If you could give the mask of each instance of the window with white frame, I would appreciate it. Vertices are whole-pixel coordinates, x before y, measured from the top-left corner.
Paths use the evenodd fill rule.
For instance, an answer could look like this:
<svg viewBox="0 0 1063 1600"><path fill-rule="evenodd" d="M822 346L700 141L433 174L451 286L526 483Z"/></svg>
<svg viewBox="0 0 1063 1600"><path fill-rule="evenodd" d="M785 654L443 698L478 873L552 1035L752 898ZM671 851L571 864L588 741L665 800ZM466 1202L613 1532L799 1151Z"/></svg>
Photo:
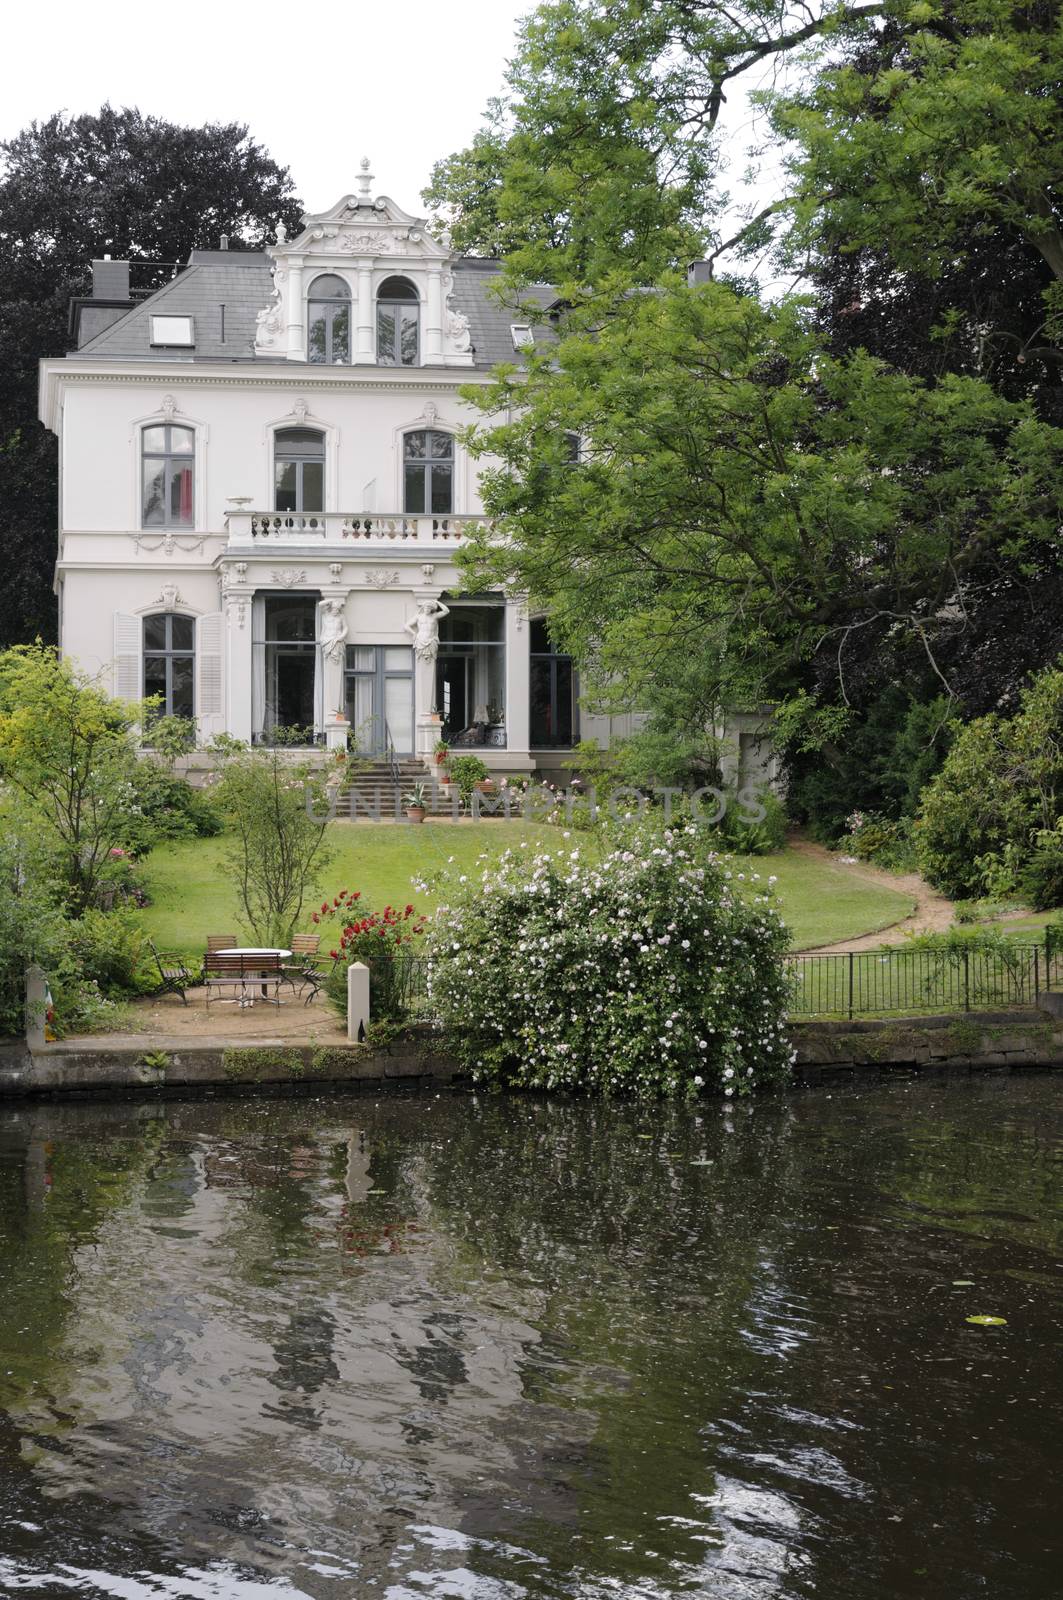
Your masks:
<svg viewBox="0 0 1063 1600"><path fill-rule="evenodd" d="M143 693L145 698L158 697L157 715L194 717L195 621L192 617L168 612L146 615L143 619Z"/></svg>
<svg viewBox="0 0 1063 1600"><path fill-rule="evenodd" d="M404 437L403 465L404 471L404 511L408 513L427 513L446 515L453 512L454 442L450 434L437 430L408 431Z"/></svg>
<svg viewBox="0 0 1063 1600"><path fill-rule="evenodd" d="M192 528L194 524L195 433L193 429L170 424L145 426L141 433L142 471L142 527Z"/></svg>
<svg viewBox="0 0 1063 1600"><path fill-rule="evenodd" d="M320 431L304 428L279 429L274 436L275 509L280 512L321 513L324 509L325 437Z"/></svg>
<svg viewBox="0 0 1063 1600"><path fill-rule="evenodd" d="M384 365L417 366L420 360L419 338L420 304L416 288L408 279L392 275L381 284L377 298L377 363Z"/></svg>
<svg viewBox="0 0 1063 1600"><path fill-rule="evenodd" d="M315 278L310 286L308 298L308 362L316 364L347 364L350 359L351 294L347 283L337 275L327 274Z"/></svg>

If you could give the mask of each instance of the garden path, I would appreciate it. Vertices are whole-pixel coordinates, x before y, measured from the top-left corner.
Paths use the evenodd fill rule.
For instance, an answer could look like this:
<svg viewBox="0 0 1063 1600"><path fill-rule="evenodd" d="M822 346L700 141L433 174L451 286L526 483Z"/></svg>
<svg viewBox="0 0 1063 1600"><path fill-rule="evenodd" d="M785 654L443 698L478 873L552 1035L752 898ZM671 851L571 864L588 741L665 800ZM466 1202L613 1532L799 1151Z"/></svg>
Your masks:
<svg viewBox="0 0 1063 1600"><path fill-rule="evenodd" d="M945 931L954 921L953 902L927 884L918 873L891 873L864 861L847 862L839 855L812 841L792 835L788 842L789 848L865 881L910 895L915 903L913 913L888 928L836 943L813 947L800 953L823 954L876 949L884 945L903 944L906 934Z"/></svg>

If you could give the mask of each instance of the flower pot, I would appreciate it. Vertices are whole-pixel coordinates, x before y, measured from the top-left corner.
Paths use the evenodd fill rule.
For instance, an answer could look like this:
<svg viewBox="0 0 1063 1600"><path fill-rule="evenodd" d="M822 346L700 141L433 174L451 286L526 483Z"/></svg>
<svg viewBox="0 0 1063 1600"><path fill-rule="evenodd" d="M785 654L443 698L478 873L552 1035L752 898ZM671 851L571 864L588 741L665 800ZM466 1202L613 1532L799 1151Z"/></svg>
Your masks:
<svg viewBox="0 0 1063 1600"><path fill-rule="evenodd" d="M414 823L420 824L424 822L426 814L425 808L418 806L411 806L406 809L406 813L407 819Z"/></svg>

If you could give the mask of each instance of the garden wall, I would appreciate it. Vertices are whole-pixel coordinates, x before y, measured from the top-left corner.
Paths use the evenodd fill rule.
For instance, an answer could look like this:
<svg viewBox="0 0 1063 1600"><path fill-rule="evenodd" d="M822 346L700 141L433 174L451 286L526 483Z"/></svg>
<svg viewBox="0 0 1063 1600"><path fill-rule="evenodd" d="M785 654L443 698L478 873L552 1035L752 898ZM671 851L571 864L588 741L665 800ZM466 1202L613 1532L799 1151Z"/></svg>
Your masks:
<svg viewBox="0 0 1063 1600"><path fill-rule="evenodd" d="M411 1086L449 1083L461 1076L457 1063L442 1051L429 1028L415 1026L383 1048L292 1046L287 1040L241 1048L223 1040L200 1040L191 1048L177 1041L171 1050L159 1039L62 1041L31 1051L23 1045L0 1045L0 1098L179 1095L187 1092L274 1093L321 1086L378 1088L395 1082ZM803 1085L894 1070L955 1073L1063 1067L1063 1020L1031 1011L898 1020L794 1023L790 1035L797 1052L794 1081Z"/></svg>
<svg viewBox="0 0 1063 1600"><path fill-rule="evenodd" d="M798 1082L815 1083L840 1075L855 1075L875 1069L907 1069L942 1072L1063 1067L1063 1020L1032 1010L907 1019L884 1019L793 1023L789 1032L797 1053L795 1077Z"/></svg>

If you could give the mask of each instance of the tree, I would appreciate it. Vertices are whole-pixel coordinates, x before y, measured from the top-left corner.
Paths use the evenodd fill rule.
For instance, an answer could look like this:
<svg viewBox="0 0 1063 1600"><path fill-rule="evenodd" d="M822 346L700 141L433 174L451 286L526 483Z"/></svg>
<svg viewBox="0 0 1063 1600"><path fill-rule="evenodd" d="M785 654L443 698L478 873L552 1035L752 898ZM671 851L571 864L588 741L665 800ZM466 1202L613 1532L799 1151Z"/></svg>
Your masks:
<svg viewBox="0 0 1063 1600"><path fill-rule="evenodd" d="M217 791L219 804L232 829L227 862L234 875L239 901L254 937L264 946L284 946L296 927L313 880L330 860L325 834L329 816L323 779L304 763L293 764L281 750L258 751L243 749L226 757Z"/></svg>
<svg viewBox="0 0 1063 1600"><path fill-rule="evenodd" d="M0 621L0 644L54 637L56 624L51 579L55 556L56 440L36 422L37 361L66 350L69 298L86 291L89 262L106 254L142 263L142 287L164 283L195 247L216 246L223 231L247 247L259 248L281 221L294 230L301 216L289 176L238 123L187 128L132 110L104 106L99 113L71 118L58 113L0 145L0 523L7 567Z"/></svg>
<svg viewBox="0 0 1063 1600"><path fill-rule="evenodd" d="M137 757L132 729L143 708L114 700L90 680L80 674L52 648L40 645L12 648L0 656L0 777L18 799L23 814L51 855L74 915L91 906L107 874L109 852L122 840L124 824L135 803L134 775Z"/></svg>
<svg viewBox="0 0 1063 1600"><path fill-rule="evenodd" d="M998 552L1020 561L1056 539L1063 474L1063 432L1037 420L1029 403L1005 401L979 380L946 375L933 387L858 353L841 362L829 356L801 305L767 309L724 285L670 285L664 293L625 297L605 319L595 307L580 326L574 312L552 355L533 359L527 370L499 369L494 384L467 393L488 419L472 448L500 459L483 477L485 505L508 529L504 542L473 537L465 558L480 580L526 590L551 609L552 626L602 691L651 709L667 694L674 726L704 727L721 705L787 704L794 726L825 705L836 723L848 713L850 684L868 651L884 638L913 656L942 693L952 692L936 654L961 613L967 575ZM565 440L572 431L581 437L580 460L573 463Z"/></svg>

